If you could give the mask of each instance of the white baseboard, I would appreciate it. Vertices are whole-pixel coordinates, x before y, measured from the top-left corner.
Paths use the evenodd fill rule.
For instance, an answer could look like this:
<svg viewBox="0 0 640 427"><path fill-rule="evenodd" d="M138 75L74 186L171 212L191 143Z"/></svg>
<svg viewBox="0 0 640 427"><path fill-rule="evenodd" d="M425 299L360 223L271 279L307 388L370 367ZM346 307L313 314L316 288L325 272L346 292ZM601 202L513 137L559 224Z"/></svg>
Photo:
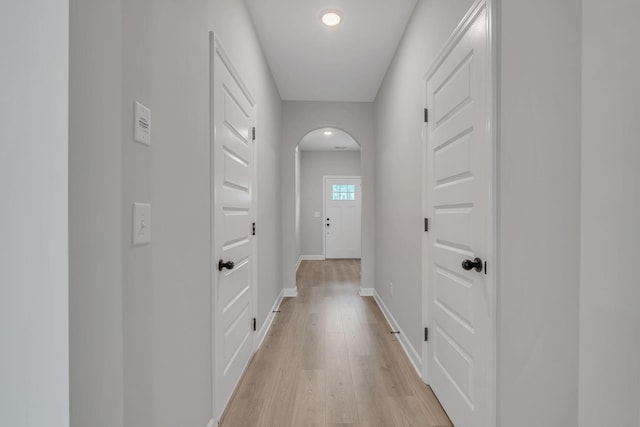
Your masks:
<svg viewBox="0 0 640 427"><path fill-rule="evenodd" d="M283 299L284 295L284 288L277 298L272 308L265 321L258 332L256 338L257 345L255 347L256 352L260 348L272 324L276 314L275 312L277 311Z"/></svg>
<svg viewBox="0 0 640 427"><path fill-rule="evenodd" d="M284 288L283 291L283 296L284 298L293 297L297 297L298 293L297 287L293 287L295 288Z"/></svg>
<svg viewBox="0 0 640 427"><path fill-rule="evenodd" d="M297 272L300 266L302 261L324 261L326 256L322 255L300 255L296 264L295 271Z"/></svg>
<svg viewBox="0 0 640 427"><path fill-rule="evenodd" d="M405 333L404 333L395 319L384 303L384 302L378 293L374 288L374 297L377 304L380 308L388 323L392 330L401 332L397 336L402 347L412 364L418 374L422 379L422 359L420 355L410 343Z"/></svg>
<svg viewBox="0 0 640 427"><path fill-rule="evenodd" d="M207 427L215 427L219 425L216 420L212 418L213 419L210 419L207 425Z"/></svg>
<svg viewBox="0 0 640 427"><path fill-rule="evenodd" d="M368 288L360 287L359 295L365 297L373 297L375 294L375 289L373 288Z"/></svg>

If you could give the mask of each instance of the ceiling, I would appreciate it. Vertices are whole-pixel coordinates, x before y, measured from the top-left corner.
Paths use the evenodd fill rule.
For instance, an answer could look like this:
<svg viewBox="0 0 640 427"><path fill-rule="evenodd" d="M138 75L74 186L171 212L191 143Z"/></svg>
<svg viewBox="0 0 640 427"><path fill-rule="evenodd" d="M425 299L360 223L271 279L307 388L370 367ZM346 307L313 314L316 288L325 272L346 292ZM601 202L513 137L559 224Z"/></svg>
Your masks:
<svg viewBox="0 0 640 427"><path fill-rule="evenodd" d="M417 0L245 0L248 7L281 96L285 100L342 101L355 101L370 102L374 100L414 8ZM324 26L319 19L324 10L339 10L342 14L342 23L332 28Z"/></svg>
<svg viewBox="0 0 640 427"><path fill-rule="evenodd" d="M313 131L309 133L300 141L299 145L300 151L359 151L360 147L356 141L347 133L338 129L330 128L326 128ZM330 135L325 135L326 130L333 133Z"/></svg>

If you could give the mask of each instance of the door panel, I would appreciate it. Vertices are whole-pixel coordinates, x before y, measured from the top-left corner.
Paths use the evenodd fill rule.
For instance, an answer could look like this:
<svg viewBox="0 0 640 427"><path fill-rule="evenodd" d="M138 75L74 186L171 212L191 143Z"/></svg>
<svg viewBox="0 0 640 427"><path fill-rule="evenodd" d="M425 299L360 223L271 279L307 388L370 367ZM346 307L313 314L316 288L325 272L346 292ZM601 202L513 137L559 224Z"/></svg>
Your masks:
<svg viewBox="0 0 640 427"><path fill-rule="evenodd" d="M255 104L240 82L228 60L218 44L214 41L212 52L212 111L213 141L211 153L212 157L212 247L213 284L214 376L216 416L221 415L254 351L252 335L253 301L253 279L252 274L254 241L251 230L254 215L253 162L253 144L250 137L255 121ZM218 260L231 261L235 264L233 268L218 271Z"/></svg>
<svg viewBox="0 0 640 427"><path fill-rule="evenodd" d="M472 52L470 52L468 57L450 74L447 77L434 92L434 99L437 106L434 110L436 126L439 126L454 113L462 108L472 100L471 95L471 75L472 73L470 65L472 58Z"/></svg>
<svg viewBox="0 0 640 427"><path fill-rule="evenodd" d="M448 142L435 149L434 154L436 158L434 164L436 168L434 172L436 185L441 186L445 184L458 182L462 179L472 177L471 173L472 131L470 128L468 131L452 139Z"/></svg>
<svg viewBox="0 0 640 427"><path fill-rule="evenodd" d="M445 270L440 262L440 266L436 269L434 281L434 304L444 311L448 311L450 316L456 318L456 321L473 332L472 324L474 311L473 302L472 282L453 271Z"/></svg>
<svg viewBox="0 0 640 427"><path fill-rule="evenodd" d="M456 427L491 427L491 380L493 349L491 291L489 277L483 272L463 270L462 263L465 259L486 258L490 252L491 213L490 206L492 141L489 127L490 107L490 66L488 52L488 18L486 5L481 5L427 78L427 103L434 119L427 124L427 171L425 176L427 192L427 214L432 220L426 246L426 262L428 294L428 323L434 332L428 346L429 383Z"/></svg>

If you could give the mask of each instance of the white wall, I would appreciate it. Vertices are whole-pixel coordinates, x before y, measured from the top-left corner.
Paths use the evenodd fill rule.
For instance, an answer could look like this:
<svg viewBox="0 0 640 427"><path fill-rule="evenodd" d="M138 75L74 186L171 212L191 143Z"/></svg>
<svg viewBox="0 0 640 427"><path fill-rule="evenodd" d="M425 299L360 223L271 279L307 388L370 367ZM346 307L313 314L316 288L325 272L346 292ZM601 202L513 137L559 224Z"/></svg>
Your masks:
<svg viewBox="0 0 640 427"><path fill-rule="evenodd" d="M615 0L603 1L583 0L582 165L582 206L580 348L580 427L619 426L640 427L640 282L637 271L637 248L640 237L638 222L640 215L640 148L637 131L640 108L640 51L637 46L640 34L637 18L640 14L640 2L629 0Z"/></svg>
<svg viewBox="0 0 640 427"><path fill-rule="evenodd" d="M500 102L499 191L498 342L498 426L509 427L560 426L577 427L577 409L580 225L581 49L581 0L541 1L514 0L501 3L501 57L500 61L501 89Z"/></svg>
<svg viewBox="0 0 640 427"><path fill-rule="evenodd" d="M70 398L72 427L110 427L123 426L123 419L122 226L122 120L121 116L122 92L122 1L70 0L70 83L69 187L70 329Z"/></svg>
<svg viewBox="0 0 640 427"><path fill-rule="evenodd" d="M176 2L169 0L126 0L107 5L74 1L72 11L73 50L72 111L72 239L72 353L77 361L73 366L73 425L157 427L168 426L205 427L212 415L211 377L209 159L209 30L215 30L243 79L257 100L258 187L258 327L267 317L282 287L281 245L280 162L281 102L243 2L234 0ZM152 244L140 247L131 246L131 206L134 201L152 203ZM133 142L133 104L136 99L152 109L152 142L149 148Z"/></svg>
<svg viewBox="0 0 640 427"><path fill-rule="evenodd" d="M377 96L375 104L376 146L376 261L375 266L376 290L397 321L413 347L420 355L423 335L422 314L421 244L423 230L421 173L423 113L424 103L424 75L471 4L473 0L420 0ZM394 282L394 297L389 294L389 282Z"/></svg>
<svg viewBox="0 0 640 427"><path fill-rule="evenodd" d="M0 425L27 427L64 427L69 425L68 276L68 66L69 54L68 41L69 9L68 0L53 0L47 1L24 0L3 3L0 19L0 133L0 192L2 199L0 220Z"/></svg>
<svg viewBox="0 0 640 427"><path fill-rule="evenodd" d="M360 144L362 152L361 163L363 193L362 218L362 287L373 288L374 244L374 226L375 222L374 205L375 201L374 148L373 103L340 102L284 101L282 117L281 175L282 197L282 231L283 235L282 248L283 283L285 288L295 288L295 267L300 255L300 247L296 240L296 201L294 184L296 180L295 161L297 144L310 131L326 127L338 128L348 133Z"/></svg>
<svg viewBox="0 0 640 427"><path fill-rule="evenodd" d="M324 192L323 188L324 176L360 176L361 170L361 151L353 151L337 152L333 151L302 151L300 164L301 174L300 192L301 210L301 228L300 232L301 240L301 255L324 256L323 242L324 238L324 223L323 210ZM320 212L322 217L316 218L313 212Z"/></svg>
<svg viewBox="0 0 640 427"><path fill-rule="evenodd" d="M124 281L124 345L125 425L140 427L185 426L204 427L211 416L211 380L209 158L209 31L214 29L242 78L257 101L259 209L258 316L260 327L281 290L280 255L273 249L280 247L279 164L279 133L281 102L243 1L234 0L177 2L172 0L129 0L124 3L124 37L123 147L124 187L123 201ZM150 202L152 206L152 244L143 248L130 246L132 202ZM133 104L136 99L152 110L152 145L148 147L132 142Z"/></svg>

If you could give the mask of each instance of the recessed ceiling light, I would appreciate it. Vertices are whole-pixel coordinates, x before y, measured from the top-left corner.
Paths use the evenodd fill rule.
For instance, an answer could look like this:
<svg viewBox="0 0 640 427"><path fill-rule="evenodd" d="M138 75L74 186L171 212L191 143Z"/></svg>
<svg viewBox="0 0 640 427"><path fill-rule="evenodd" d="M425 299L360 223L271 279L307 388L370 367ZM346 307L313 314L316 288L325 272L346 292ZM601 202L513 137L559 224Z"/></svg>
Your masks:
<svg viewBox="0 0 640 427"><path fill-rule="evenodd" d="M341 12L329 10L331 11L324 11L321 16L321 21L322 21L324 25L331 27L337 26L341 21L342 17L341 16Z"/></svg>
<svg viewBox="0 0 640 427"><path fill-rule="evenodd" d="M333 133L332 131L324 131L324 135L326 136L330 136L334 134Z"/></svg>

